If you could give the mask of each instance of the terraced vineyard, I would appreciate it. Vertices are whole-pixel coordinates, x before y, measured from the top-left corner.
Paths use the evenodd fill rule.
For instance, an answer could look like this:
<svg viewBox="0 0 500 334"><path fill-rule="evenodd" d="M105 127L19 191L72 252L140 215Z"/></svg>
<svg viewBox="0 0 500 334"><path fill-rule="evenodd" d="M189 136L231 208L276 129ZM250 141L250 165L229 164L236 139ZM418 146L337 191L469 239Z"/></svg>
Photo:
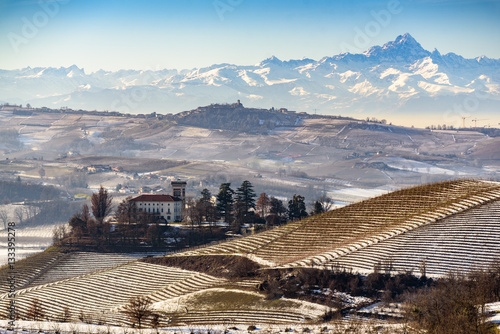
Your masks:
<svg viewBox="0 0 500 334"><path fill-rule="evenodd" d="M145 256L145 253L125 253L121 254L105 253L83 252L73 252L65 256L56 263L54 263L42 275L38 275L26 286L29 287L49 283L61 280L94 272L94 271L101 270L120 265L136 260Z"/></svg>
<svg viewBox="0 0 500 334"><path fill-rule="evenodd" d="M183 296L181 304L173 308L166 302L157 304L159 309L164 308L170 317L172 325L217 324L256 324L260 323L279 324L290 324L310 321L319 317L328 309L324 306L290 299L268 300L261 294L254 292L231 289L214 288ZM178 312L169 312L173 310Z"/></svg>
<svg viewBox="0 0 500 334"><path fill-rule="evenodd" d="M263 264L292 267L303 266L329 266L336 259L369 246L458 214L475 207L500 199L500 184L493 182L468 180L442 182L405 189L387 194L339 209L291 223L279 228L252 236L188 252L183 255L220 254L241 254Z"/></svg>
<svg viewBox="0 0 500 334"><path fill-rule="evenodd" d="M67 256L67 255L55 249L49 249L43 252L38 253L25 259L16 262L15 267L16 271L15 288L19 289L31 283L36 278L48 270L57 263ZM8 266L5 266L0 269L0 294L6 293L9 289L9 285L8 278L10 274Z"/></svg>
<svg viewBox="0 0 500 334"><path fill-rule="evenodd" d="M369 273L377 266L380 271L396 273L406 271L411 271L415 274L422 274L425 269L426 276L443 276L450 272L464 272L483 267L500 259L500 200L486 205L466 211L415 230L404 233L351 253L325 264L327 266L331 265L351 268L359 272Z"/></svg>
<svg viewBox="0 0 500 334"><path fill-rule="evenodd" d="M46 317L50 319L59 319L64 313L65 307L67 307L74 321L82 313L88 318L105 322L123 324L124 316L117 312L120 306L127 303L130 298L143 295L149 295L153 301L160 301L222 283L224 280L200 273L140 262L134 262L129 264L76 277L20 290L16 293L16 306L18 314L21 318L25 318L33 299L38 299L46 313ZM0 316L7 317L8 294L2 294L0 298Z"/></svg>

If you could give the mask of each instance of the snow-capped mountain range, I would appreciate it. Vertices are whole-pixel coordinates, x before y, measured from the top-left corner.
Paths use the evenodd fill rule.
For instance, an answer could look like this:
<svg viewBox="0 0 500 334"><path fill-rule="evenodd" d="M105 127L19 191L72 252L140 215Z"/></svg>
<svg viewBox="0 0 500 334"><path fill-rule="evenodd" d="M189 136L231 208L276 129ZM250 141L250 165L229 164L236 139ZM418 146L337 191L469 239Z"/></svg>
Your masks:
<svg viewBox="0 0 500 334"><path fill-rule="evenodd" d="M439 113L441 119L436 119L435 124L461 122L460 116L482 117L486 115L496 115L500 109L500 59L490 59L484 56L472 59L466 59L454 53L442 55L436 50L428 52L409 34L404 34L381 46L372 47L361 54L344 53L318 60L306 59L283 61L273 56L255 65L243 66L228 64L219 64L192 70L123 70L112 72L102 70L88 74L82 69L74 65L67 68L27 68L16 70L0 70L0 102L30 104L34 106L60 107L67 106L74 109L101 110L113 110L132 113L176 113L212 103L234 102L239 98L246 106L268 108L272 106L313 113L340 115L385 117L410 116Z"/></svg>

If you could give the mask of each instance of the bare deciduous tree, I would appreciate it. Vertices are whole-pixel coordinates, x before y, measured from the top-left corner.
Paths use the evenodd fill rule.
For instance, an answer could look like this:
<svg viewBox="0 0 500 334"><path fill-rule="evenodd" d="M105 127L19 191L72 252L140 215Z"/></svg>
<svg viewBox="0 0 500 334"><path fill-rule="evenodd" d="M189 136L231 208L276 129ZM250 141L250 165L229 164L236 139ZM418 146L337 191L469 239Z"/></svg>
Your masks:
<svg viewBox="0 0 500 334"><path fill-rule="evenodd" d="M28 319L32 319L33 321L37 321L41 320L45 316L45 312L43 311L41 302L36 298L34 299L33 299L30 305L30 307L26 315Z"/></svg>
<svg viewBox="0 0 500 334"><path fill-rule="evenodd" d="M102 224L106 216L108 216L112 209L112 196L108 192L108 191L101 186L98 193L93 193L91 198L91 202L92 212L94 216L98 223Z"/></svg>
<svg viewBox="0 0 500 334"><path fill-rule="evenodd" d="M131 201L132 197L128 197L121 202L116 210L115 215L115 220L122 224L134 224L138 223L139 217L139 211L136 206L135 202Z"/></svg>
<svg viewBox="0 0 500 334"><path fill-rule="evenodd" d="M89 208L87 204L84 204L82 208L81 219L83 221L86 223L90 220L90 212Z"/></svg>
<svg viewBox="0 0 500 334"><path fill-rule="evenodd" d="M19 207L14 210L14 214L20 224L22 224L24 222L25 212L22 207Z"/></svg>
<svg viewBox="0 0 500 334"><path fill-rule="evenodd" d="M58 243L69 235L69 232L65 225L61 225L59 226L55 226L53 230L53 237L52 235L53 242L54 244L58 244Z"/></svg>
<svg viewBox="0 0 500 334"><path fill-rule="evenodd" d="M123 313L128 317L131 322L133 327L136 323L139 330L142 325L147 319L153 315L153 311L151 307L153 302L147 297L143 296L138 296L129 300L128 304L125 305L121 311Z"/></svg>
<svg viewBox="0 0 500 334"><path fill-rule="evenodd" d="M29 205L24 207L25 217L26 215L26 220L29 220L33 218L40 213L40 208L37 206Z"/></svg>
<svg viewBox="0 0 500 334"><path fill-rule="evenodd" d="M60 321L63 322L68 322L70 321L72 316L71 313L71 312L68 306L65 306L61 315Z"/></svg>
<svg viewBox="0 0 500 334"><path fill-rule="evenodd" d="M156 331L156 333L159 333L158 328L160 325L160 315L156 313L153 313L152 316L150 324L152 328L154 328Z"/></svg>
<svg viewBox="0 0 500 334"><path fill-rule="evenodd" d="M268 213L270 205L270 199L266 193L261 193L258 199L256 204L256 208L259 212L262 218L265 218Z"/></svg>
<svg viewBox="0 0 500 334"><path fill-rule="evenodd" d="M7 210L3 209L0 209L0 219L3 223L4 227L4 229L7 229L8 215L8 214Z"/></svg>
<svg viewBox="0 0 500 334"><path fill-rule="evenodd" d="M318 199L322 206L324 211L329 211L331 210L334 203L334 201L329 197L325 194L322 194Z"/></svg>

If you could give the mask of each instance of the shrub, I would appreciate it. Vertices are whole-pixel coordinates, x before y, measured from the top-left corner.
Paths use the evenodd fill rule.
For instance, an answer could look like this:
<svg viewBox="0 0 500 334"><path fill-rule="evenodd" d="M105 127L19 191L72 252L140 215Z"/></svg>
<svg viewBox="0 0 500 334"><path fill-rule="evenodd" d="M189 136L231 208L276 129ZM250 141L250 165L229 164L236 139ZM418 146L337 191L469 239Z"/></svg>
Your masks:
<svg viewBox="0 0 500 334"><path fill-rule="evenodd" d="M249 332L254 331L258 328L254 325L249 325L251 326L248 326L247 331Z"/></svg>

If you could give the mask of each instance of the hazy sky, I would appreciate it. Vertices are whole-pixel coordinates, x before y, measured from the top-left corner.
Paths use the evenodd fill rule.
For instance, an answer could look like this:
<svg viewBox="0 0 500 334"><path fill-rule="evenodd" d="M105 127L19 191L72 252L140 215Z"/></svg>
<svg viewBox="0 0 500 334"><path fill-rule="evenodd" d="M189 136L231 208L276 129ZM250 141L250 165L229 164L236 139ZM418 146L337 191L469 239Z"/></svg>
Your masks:
<svg viewBox="0 0 500 334"><path fill-rule="evenodd" d="M316 59L337 54L343 51L361 52L373 45L380 45L408 32L430 52L436 47L441 53L454 52L469 58L485 55L491 58L500 58L500 0L480 1L471 0L355 1L288 0L284 1L238 0L210 0L206 1L176 0L123 1L67 0L63 1L47 0L0 0L0 68L7 69L41 66L69 66L74 64L85 69L87 73L100 69L115 70L123 68L136 69L190 68L207 66L216 63L231 63L241 65L252 65L272 55L284 60L306 57Z"/></svg>

